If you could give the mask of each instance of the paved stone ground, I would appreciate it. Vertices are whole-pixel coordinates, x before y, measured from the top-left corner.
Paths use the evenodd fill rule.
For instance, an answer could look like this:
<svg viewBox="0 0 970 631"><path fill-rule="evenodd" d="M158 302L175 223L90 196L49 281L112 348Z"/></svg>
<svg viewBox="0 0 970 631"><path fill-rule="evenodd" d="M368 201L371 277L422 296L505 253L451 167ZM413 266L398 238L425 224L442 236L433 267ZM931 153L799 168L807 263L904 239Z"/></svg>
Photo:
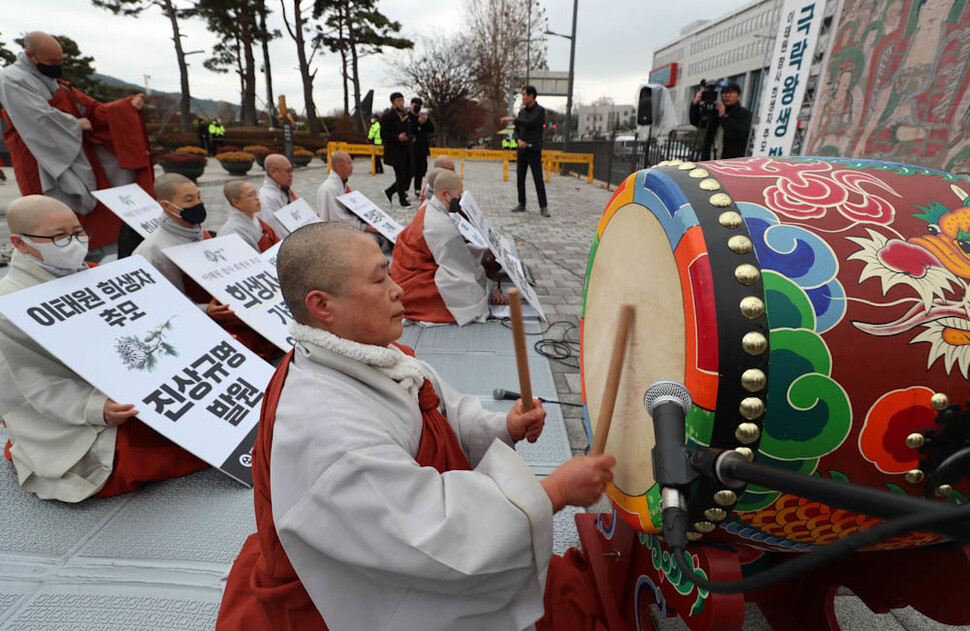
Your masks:
<svg viewBox="0 0 970 631"><path fill-rule="evenodd" d="M611 195L605 188L571 177L553 175L547 188L552 218L540 218L534 190L530 182L527 188L527 214L513 214L508 210L517 202L513 171L509 182L502 182L501 165L496 163L466 162L464 174L466 188L472 191L493 226L515 240L522 260L531 268L537 281L537 290L552 326L544 337L563 338L578 342L578 326L586 264L596 223ZM930 621L912 609L896 610L886 614L874 614L857 598L843 589L835 600L837 617L844 629L903 631L969 628L947 626ZM417 207L403 208L387 203L381 190L391 182L392 174L369 176L369 162L357 159L355 166L357 172L349 183L392 214L401 224L409 222ZM206 174L198 181L209 213L206 228L218 229L226 217L227 205L220 190L227 177L215 161L210 159ZM561 402L581 403L581 391L577 352L564 362L551 361L556 388ZM563 412L573 453L584 453L589 445L581 408L564 406ZM316 160L311 166L296 170L293 189L300 195L312 200L316 189L326 176L326 167ZM5 167L8 183L0 186L0 217L4 216L7 204L18 195L11 170ZM771 629L756 607L749 605L744 629L749 631ZM658 629L668 631L687 629L678 619L657 620ZM264 174L256 167L248 179L258 187ZM0 223L0 243L8 243L6 222Z"/></svg>

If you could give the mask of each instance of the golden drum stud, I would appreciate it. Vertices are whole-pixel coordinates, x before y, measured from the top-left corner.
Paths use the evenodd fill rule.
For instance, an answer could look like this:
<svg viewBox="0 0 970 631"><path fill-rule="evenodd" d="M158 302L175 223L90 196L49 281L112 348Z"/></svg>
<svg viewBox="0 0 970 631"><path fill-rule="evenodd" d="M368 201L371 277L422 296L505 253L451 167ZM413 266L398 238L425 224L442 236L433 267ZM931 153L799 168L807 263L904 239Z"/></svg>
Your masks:
<svg viewBox="0 0 970 631"><path fill-rule="evenodd" d="M709 199L709 203L713 206L721 208L727 207L732 204L732 199L727 194L723 193L714 193Z"/></svg>
<svg viewBox="0 0 970 631"><path fill-rule="evenodd" d="M754 420L760 417L764 412L764 403L759 397L746 397L741 402L739 406L739 411L744 418L748 420Z"/></svg>
<svg viewBox="0 0 970 631"><path fill-rule="evenodd" d="M682 161L678 159L672 159L674 160L669 160L665 166L678 167L681 163L682 165Z"/></svg>
<svg viewBox="0 0 970 631"><path fill-rule="evenodd" d="M718 219L720 224L726 228L735 229L741 227L743 224L743 218L739 213L732 211L727 211L720 214Z"/></svg>
<svg viewBox="0 0 970 631"><path fill-rule="evenodd" d="M768 346L767 338L761 333L756 331L751 331L743 336L741 343L743 350L750 355L755 356L760 355L766 351Z"/></svg>
<svg viewBox="0 0 970 631"><path fill-rule="evenodd" d="M939 392L934 394L931 398L931 406L934 410L938 411L942 411L949 407L949 400L947 395L943 393Z"/></svg>
<svg viewBox="0 0 970 631"><path fill-rule="evenodd" d="M905 475L905 479L908 483L913 484L917 484L922 482L925 478L925 474L921 470L917 469L909 470Z"/></svg>
<svg viewBox="0 0 970 631"><path fill-rule="evenodd" d="M911 449L918 449L922 448L925 444L925 438L922 434L918 433L913 433L908 435L905 441L906 446Z"/></svg>
<svg viewBox="0 0 970 631"><path fill-rule="evenodd" d="M748 286L755 284L760 280L760 271L754 265L748 264L741 264L735 268L735 276L739 283Z"/></svg>
<svg viewBox="0 0 970 631"><path fill-rule="evenodd" d="M757 441L760 437L760 429L755 423L745 422L738 425L735 432L735 435L738 441L744 444L749 444Z"/></svg>
<svg viewBox="0 0 970 631"><path fill-rule="evenodd" d="M700 179L709 177L710 173L706 169L702 168L695 168L689 172L689 177L696 179Z"/></svg>
<svg viewBox="0 0 970 631"><path fill-rule="evenodd" d="M743 316L748 319L755 319L759 318L764 314L765 310L764 302L760 298L753 296L749 296L742 299L739 306Z"/></svg>
<svg viewBox="0 0 970 631"><path fill-rule="evenodd" d="M764 372L758 369L748 369L743 372L741 378L741 384L743 388L749 392L759 392L763 390L766 385L766 376Z"/></svg>
<svg viewBox="0 0 970 631"><path fill-rule="evenodd" d="M751 240L747 236L741 235L734 235L728 241L728 246L731 251L737 254L746 254L750 253L753 247Z"/></svg>
<svg viewBox="0 0 970 631"><path fill-rule="evenodd" d="M657 167L662 167L669 166L670 164L670 162L666 160L660 162L655 165Z"/></svg>
<svg viewBox="0 0 970 631"><path fill-rule="evenodd" d="M706 509L704 513L705 517L712 522L718 522L722 521L727 517L727 513L724 509L720 508L713 508Z"/></svg>
<svg viewBox="0 0 970 631"><path fill-rule="evenodd" d="M684 161L678 165L678 169L682 171L688 171L692 170L696 168L696 164L688 161Z"/></svg>
<svg viewBox="0 0 970 631"><path fill-rule="evenodd" d="M716 525L714 523L707 521L699 521L694 524L693 527L696 531L706 534L713 532L716 528Z"/></svg>
<svg viewBox="0 0 970 631"><path fill-rule="evenodd" d="M733 450L745 457L748 461L753 463L755 459L755 455L753 450L747 447L738 447Z"/></svg>
<svg viewBox="0 0 970 631"><path fill-rule="evenodd" d="M729 507L734 505L737 500L737 496L734 491L724 489L716 492L713 497L715 503L723 507Z"/></svg>
<svg viewBox="0 0 970 631"><path fill-rule="evenodd" d="M716 179L711 178L702 180L699 184L699 189L707 191L716 191L721 189L721 185Z"/></svg>
<svg viewBox="0 0 970 631"><path fill-rule="evenodd" d="M695 531L689 531L686 536L688 540L692 542L695 541L699 541L704 536L700 533Z"/></svg>
<svg viewBox="0 0 970 631"><path fill-rule="evenodd" d="M939 486L935 490L935 494L940 497L946 497L950 495L952 491L952 486L948 484L944 484Z"/></svg>

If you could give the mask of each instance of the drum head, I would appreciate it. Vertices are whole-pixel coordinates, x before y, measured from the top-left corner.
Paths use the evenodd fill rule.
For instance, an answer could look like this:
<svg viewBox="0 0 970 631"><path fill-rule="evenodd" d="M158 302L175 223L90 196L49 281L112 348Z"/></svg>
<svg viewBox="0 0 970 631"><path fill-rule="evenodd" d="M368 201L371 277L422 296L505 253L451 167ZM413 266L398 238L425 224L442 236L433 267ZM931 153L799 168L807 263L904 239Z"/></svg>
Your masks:
<svg viewBox="0 0 970 631"><path fill-rule="evenodd" d="M643 404L643 394L652 383L663 378L684 382L685 369L685 328L682 289L676 261L663 227L651 211L637 203L629 203L618 208L610 218L601 236L588 272L583 335L583 376L588 417L595 434L614 341L619 305L629 302L636 310L631 335L628 340L616 404L605 452L615 455L614 485L624 496L643 497L654 484L651 450L655 443L652 421Z"/></svg>

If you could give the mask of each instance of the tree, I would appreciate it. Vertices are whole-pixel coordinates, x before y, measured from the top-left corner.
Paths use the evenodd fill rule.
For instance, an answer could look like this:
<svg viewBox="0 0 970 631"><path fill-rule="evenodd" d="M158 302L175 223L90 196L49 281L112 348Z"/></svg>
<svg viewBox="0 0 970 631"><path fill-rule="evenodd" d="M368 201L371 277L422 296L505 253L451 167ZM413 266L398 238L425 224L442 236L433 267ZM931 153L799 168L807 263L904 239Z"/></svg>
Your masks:
<svg viewBox="0 0 970 631"><path fill-rule="evenodd" d="M547 27L545 12L537 0L466 0L465 11L465 44L471 55L471 71L476 81L476 89L488 109L491 119L490 132L499 128L499 119L508 113L508 91L514 75L523 75L527 67L531 70L546 68L546 40L543 34Z"/></svg>
<svg viewBox="0 0 970 631"><path fill-rule="evenodd" d="M262 70L264 74L266 89L266 108L269 119L269 124L272 129L277 122L276 109L272 84L272 76L269 52L269 41L282 36L279 30L271 30L267 28L266 18L269 11L264 0L255 0L254 5L259 14L259 29L258 33L263 55L263 65Z"/></svg>
<svg viewBox="0 0 970 631"><path fill-rule="evenodd" d="M313 98L313 84L316 74L316 70L311 70L313 59L318 49L318 43L311 40L312 48L308 57L306 48L307 44L307 30L310 26L310 20L313 14L307 12L313 10L312 6L299 0L289 0L292 7L292 25L290 19L287 15L287 0L281 0L282 12L284 22L287 32L296 45L297 53L303 88L306 115L309 133L317 136L320 132L320 123L317 117L315 104Z"/></svg>
<svg viewBox="0 0 970 631"><path fill-rule="evenodd" d="M153 6L158 7L169 20L173 35L173 40L180 73L181 85L180 116L181 130L186 133L191 131L191 118L188 68L182 46L179 25L179 20L195 16L197 12L194 6L184 9L177 8L174 0L92 0L94 5L124 16L136 17L146 9Z"/></svg>
<svg viewBox="0 0 970 631"><path fill-rule="evenodd" d="M341 54L344 92L344 113L349 115L348 82L353 85L354 101L358 131L364 131L365 125L361 104L359 65L360 58L370 55L383 53L385 48L404 49L413 49L414 41L396 36L401 31L401 23L390 20L377 9L375 0L317 0L315 6L315 17L326 17L325 24L329 30L321 30L320 41L332 51Z"/></svg>
<svg viewBox="0 0 970 631"><path fill-rule="evenodd" d="M12 63L16 60L16 54L12 51L6 48L6 46L3 41L0 41L0 61L4 62L4 65L8 65Z"/></svg>
<svg viewBox="0 0 970 631"><path fill-rule="evenodd" d="M254 46L259 40L259 12L255 4L246 0L198 0L197 7L200 15L206 19L211 32L220 36L220 40L213 48L213 55L203 63L206 68L213 71L224 73L233 68L240 78L241 119L247 124L256 126L256 76Z"/></svg>
<svg viewBox="0 0 970 631"><path fill-rule="evenodd" d="M436 125L438 144L445 147L462 140L485 122L486 113L479 104L471 98L475 88L475 81L468 69L472 62L461 38L447 39L441 36L421 39L421 53L411 52L389 64L421 98L432 111Z"/></svg>

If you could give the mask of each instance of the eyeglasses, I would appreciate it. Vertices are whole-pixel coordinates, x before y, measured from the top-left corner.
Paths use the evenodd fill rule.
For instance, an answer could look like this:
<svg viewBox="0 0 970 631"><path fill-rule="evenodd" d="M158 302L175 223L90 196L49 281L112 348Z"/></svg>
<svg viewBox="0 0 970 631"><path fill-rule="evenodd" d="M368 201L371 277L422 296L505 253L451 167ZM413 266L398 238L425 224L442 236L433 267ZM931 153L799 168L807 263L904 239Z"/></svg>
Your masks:
<svg viewBox="0 0 970 631"><path fill-rule="evenodd" d="M81 231L71 234L61 234L52 236L42 235L38 235L23 233L18 233L23 237L28 237L32 239L49 239L56 247L66 247L70 244L72 237L82 244L87 244L90 240L90 233L86 231Z"/></svg>

